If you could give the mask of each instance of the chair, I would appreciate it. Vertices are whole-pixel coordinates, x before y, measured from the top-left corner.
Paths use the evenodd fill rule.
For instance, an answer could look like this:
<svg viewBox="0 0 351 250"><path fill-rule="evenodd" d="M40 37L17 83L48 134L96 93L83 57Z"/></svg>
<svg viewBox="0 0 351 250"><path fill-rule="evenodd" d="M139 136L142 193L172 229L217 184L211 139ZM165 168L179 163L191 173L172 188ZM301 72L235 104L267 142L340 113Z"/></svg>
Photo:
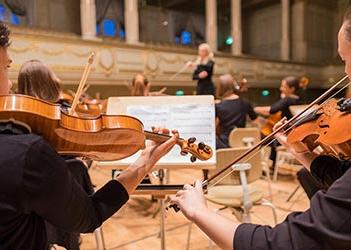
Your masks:
<svg viewBox="0 0 351 250"><path fill-rule="evenodd" d="M233 148L240 147L244 147L248 145L246 144L252 143L250 144L255 144L260 141L261 137L261 136L260 132L258 128L250 127L252 128L234 128L230 133L228 138L229 146Z"/></svg>
<svg viewBox="0 0 351 250"><path fill-rule="evenodd" d="M234 128L231 132L229 138L230 138L229 143L232 147L245 147L249 148L253 146L260 141L261 135L260 130L259 132L258 128L250 127L252 128ZM262 148L261 149L261 158L262 170L265 174L268 184L268 186L270 201L272 201L272 191L271 186L270 169L273 165L273 161L270 159L271 149L271 148L266 146ZM241 142L240 144L240 140L241 138Z"/></svg>
<svg viewBox="0 0 351 250"><path fill-rule="evenodd" d="M102 226L101 226L97 228L96 228L94 232L95 239L96 245L96 249L99 250L106 250L106 247L104 238L102 228Z"/></svg>
<svg viewBox="0 0 351 250"><path fill-rule="evenodd" d="M273 168L273 162L270 158L271 152L271 147L267 146L265 146L259 150L261 150L261 158L262 170L265 174L265 178L266 178L268 185L269 199L272 203L273 197L271 184L270 169Z"/></svg>
<svg viewBox="0 0 351 250"><path fill-rule="evenodd" d="M278 171L280 169L287 173L296 174L303 166L296 160L294 155L292 153L288 152L284 146L280 146L278 147L277 148L277 152L276 159L273 176L273 181L277 181Z"/></svg>
<svg viewBox="0 0 351 250"><path fill-rule="evenodd" d="M235 164L232 166L233 172L221 180L215 178L214 182L218 182L216 186L208 187L208 192L205 197L209 201L224 207L215 210L215 212L228 208L233 209L233 214L237 217L239 221L246 222L250 222L251 220L250 211L253 205L262 205L270 207L273 213L274 224L278 223L277 222L276 210L273 204L267 200L263 199L262 191L253 184L260 178L262 174L261 152L259 152L248 159L246 163ZM240 148L232 148L220 149L216 150L217 164L216 170L211 170L209 175L216 173L228 165L236 158L244 153L247 149L245 146ZM188 234L187 249L189 249L192 223L190 222ZM211 246L211 241L209 246Z"/></svg>

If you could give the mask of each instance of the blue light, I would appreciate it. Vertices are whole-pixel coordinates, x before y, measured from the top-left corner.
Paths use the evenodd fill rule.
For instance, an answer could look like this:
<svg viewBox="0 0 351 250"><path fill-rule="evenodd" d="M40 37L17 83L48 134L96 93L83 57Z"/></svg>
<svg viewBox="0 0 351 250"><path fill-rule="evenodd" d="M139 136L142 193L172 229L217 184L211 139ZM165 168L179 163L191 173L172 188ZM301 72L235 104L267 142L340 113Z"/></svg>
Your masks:
<svg viewBox="0 0 351 250"><path fill-rule="evenodd" d="M181 34L181 43L185 45L187 45L191 44L192 40L191 37L191 33L187 31L183 31Z"/></svg>
<svg viewBox="0 0 351 250"><path fill-rule="evenodd" d="M6 8L5 7L3 4L0 4L0 21L4 21L5 17Z"/></svg>
<svg viewBox="0 0 351 250"><path fill-rule="evenodd" d="M110 19L107 19L107 18L103 20L103 34L106 36L115 37L116 35L116 22L114 20Z"/></svg>
<svg viewBox="0 0 351 250"><path fill-rule="evenodd" d="M230 36L229 35L226 39L225 43L227 44L225 45L232 45L233 43L233 38Z"/></svg>
<svg viewBox="0 0 351 250"><path fill-rule="evenodd" d="M11 24L16 25L20 25L20 20L18 16L16 14L12 13L11 14Z"/></svg>
<svg viewBox="0 0 351 250"><path fill-rule="evenodd" d="M261 94L262 96L266 97L270 95L270 94L269 90L266 90L266 89L262 91Z"/></svg>
<svg viewBox="0 0 351 250"><path fill-rule="evenodd" d="M125 38L125 33L124 29L121 28L119 32L119 37L121 38Z"/></svg>

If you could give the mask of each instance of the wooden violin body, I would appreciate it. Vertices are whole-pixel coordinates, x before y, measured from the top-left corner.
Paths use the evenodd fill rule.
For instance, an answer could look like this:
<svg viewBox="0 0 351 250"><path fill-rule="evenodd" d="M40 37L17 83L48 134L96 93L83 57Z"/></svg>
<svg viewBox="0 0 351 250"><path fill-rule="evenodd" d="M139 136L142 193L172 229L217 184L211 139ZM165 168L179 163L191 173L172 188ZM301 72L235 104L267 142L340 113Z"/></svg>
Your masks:
<svg viewBox="0 0 351 250"><path fill-rule="evenodd" d="M296 152L301 153L308 151L313 152L318 146L322 149L324 154L332 155L341 159L351 159L351 113L347 110L341 111L339 105L340 104L336 99L332 99L308 115L303 119L298 124L288 135L287 142Z"/></svg>
<svg viewBox="0 0 351 250"><path fill-rule="evenodd" d="M26 123L31 128L32 132L41 135L52 145L53 145L58 153L62 154L82 156L83 155L95 160L116 160L124 158L133 154L140 149L144 147L145 137L142 124L138 119L127 116L110 116L102 115L94 119L75 117L62 112L59 105L43 101L30 96L14 95L8 95L4 96L0 96L0 120L13 119Z"/></svg>
<svg viewBox="0 0 351 250"><path fill-rule="evenodd" d="M30 127L32 132L44 137L56 150L60 154L79 156L85 156L95 160L105 161L114 160L118 160L130 156L145 146L145 140L148 138L161 142L168 140L171 136L155 134L151 132L145 132L141 121L133 117L125 115L110 115L100 114L99 116L92 118L74 116L62 111L60 105L47 102L30 96L20 95L2 95L0 98L0 120L8 120L13 119L26 124ZM204 144L197 145L190 141L179 139L177 143L181 148L182 154L191 153L195 157L201 160L205 160L210 159L213 153L211 148Z"/></svg>
<svg viewBox="0 0 351 250"><path fill-rule="evenodd" d="M274 125L282 119L282 112L280 111L278 112L277 112L268 116L268 117L265 121L265 122L261 127L261 133L263 136L267 136L273 132L273 129Z"/></svg>

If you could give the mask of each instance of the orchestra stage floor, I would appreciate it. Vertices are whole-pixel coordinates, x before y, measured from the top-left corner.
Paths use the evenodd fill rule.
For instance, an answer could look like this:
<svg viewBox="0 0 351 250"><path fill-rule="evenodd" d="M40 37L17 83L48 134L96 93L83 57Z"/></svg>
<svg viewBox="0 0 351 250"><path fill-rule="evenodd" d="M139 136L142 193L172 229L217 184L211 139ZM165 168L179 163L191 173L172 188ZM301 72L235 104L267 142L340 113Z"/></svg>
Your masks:
<svg viewBox="0 0 351 250"><path fill-rule="evenodd" d="M151 201L151 196L132 196L127 204L111 218L104 223L102 228L107 250L115 250L138 250L161 249L159 236L159 214L154 218L152 217L156 207L156 203ZM278 181L272 183L273 197L273 202L277 209L278 222L282 222L290 211L301 211L306 210L309 206L309 202L307 197L301 187L289 202L286 201L290 194L294 191L298 184L293 176L279 176ZM173 210L166 213L166 249L171 250L182 250L186 249L188 226L188 222L180 212L176 214ZM195 179L200 179L202 175L201 170L188 169L190 170L175 170L170 172L170 182L179 184L182 183L193 183ZM272 225L273 219L271 210L268 207L256 206L252 210L252 222L255 223ZM192 231L190 247L191 250L207 249L208 241L205 235L194 225ZM94 184L100 186L108 181L111 177L111 171L96 167L89 170ZM93 234L82 234L81 250L91 250L96 249L95 244L95 239ZM263 179L257 182L264 192L267 199L268 195L267 181ZM237 221L234 215L227 209L220 212L223 215L235 221ZM208 202L209 208L214 208L218 207ZM213 249L219 249L217 246Z"/></svg>

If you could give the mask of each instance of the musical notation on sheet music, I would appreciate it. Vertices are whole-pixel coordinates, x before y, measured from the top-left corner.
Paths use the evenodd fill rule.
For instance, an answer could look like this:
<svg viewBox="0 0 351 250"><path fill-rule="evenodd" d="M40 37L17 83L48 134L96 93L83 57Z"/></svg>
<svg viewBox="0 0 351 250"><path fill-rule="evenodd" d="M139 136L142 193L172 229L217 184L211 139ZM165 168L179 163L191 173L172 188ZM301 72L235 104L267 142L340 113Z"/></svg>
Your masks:
<svg viewBox="0 0 351 250"><path fill-rule="evenodd" d="M197 142L204 142L215 149L215 118L214 101L212 96L161 96L159 97L110 97L108 101L107 110L107 114L124 114L133 116L139 119L143 122L145 130L151 131L152 126L166 127L170 129L177 129L181 137L185 139L192 137L196 137ZM189 157L180 156L180 147L173 147L175 148L159 161L160 165L169 164L194 164L190 162ZM196 161L195 164L215 165L216 161L215 154L212 158L206 162ZM132 162L138 157L138 153L120 161L127 164Z"/></svg>
<svg viewBox="0 0 351 250"><path fill-rule="evenodd" d="M143 122L145 130L151 130L152 126L166 127L170 129L177 129L179 132L182 138L196 137L198 142L202 141L214 148L215 148L215 137L213 131L215 131L214 112L214 107L210 104L171 104L160 106L142 104L144 105L128 105L126 109L126 114L133 116L139 119ZM189 159L180 156L180 149L176 146L169 154L160 161L163 162L189 162ZM136 156L132 156L133 159Z"/></svg>

